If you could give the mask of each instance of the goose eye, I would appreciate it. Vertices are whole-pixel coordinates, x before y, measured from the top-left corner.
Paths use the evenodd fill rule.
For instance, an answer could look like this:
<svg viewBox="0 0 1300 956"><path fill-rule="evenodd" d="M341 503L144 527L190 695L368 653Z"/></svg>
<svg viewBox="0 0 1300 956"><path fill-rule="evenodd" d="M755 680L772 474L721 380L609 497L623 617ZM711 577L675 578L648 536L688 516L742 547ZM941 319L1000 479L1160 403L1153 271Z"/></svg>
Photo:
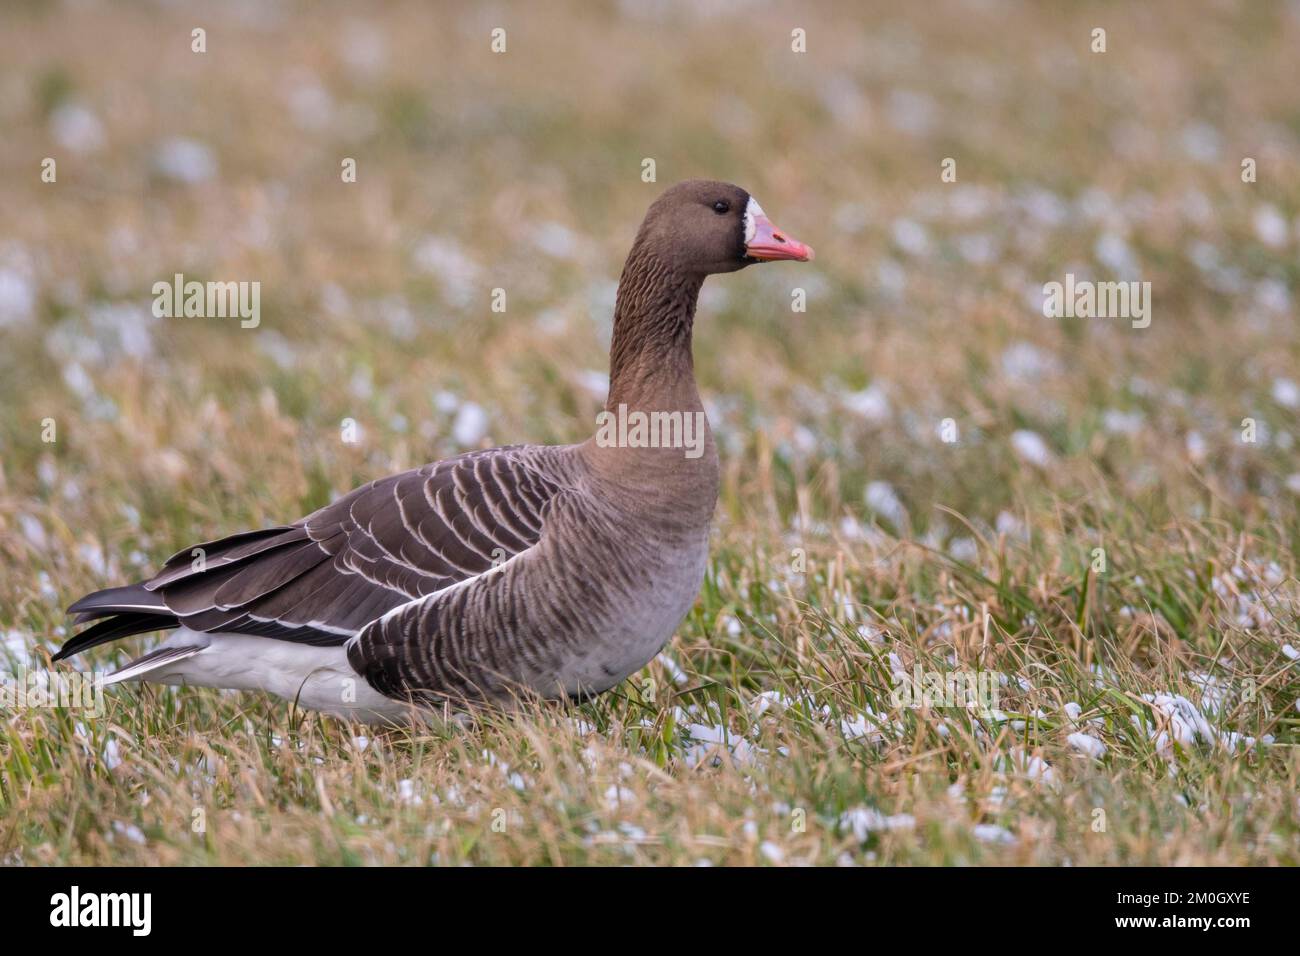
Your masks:
<svg viewBox="0 0 1300 956"><path fill-rule="evenodd" d="M720 215L725 214L730 210L730 205L727 201L719 200L714 203L712 207L715 212Z"/></svg>

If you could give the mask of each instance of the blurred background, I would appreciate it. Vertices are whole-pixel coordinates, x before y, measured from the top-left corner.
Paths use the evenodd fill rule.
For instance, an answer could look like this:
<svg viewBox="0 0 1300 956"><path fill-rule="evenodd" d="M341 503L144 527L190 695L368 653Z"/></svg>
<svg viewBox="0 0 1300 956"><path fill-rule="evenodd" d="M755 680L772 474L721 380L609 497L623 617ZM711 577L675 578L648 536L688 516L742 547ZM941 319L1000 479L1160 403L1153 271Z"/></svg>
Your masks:
<svg viewBox="0 0 1300 956"><path fill-rule="evenodd" d="M668 184L690 176L733 180L755 194L774 221L818 250L815 263L762 266L707 282L695 330L696 370L722 453L724 480L705 588L671 644L639 676L595 702L407 743L309 717L266 695L119 687L101 720L59 709L0 714L0 862L572 862L1271 863L1296 861L1300 651L1297 279L1300 268L1300 1L773 3L720 0L562 3L6 2L0 6L0 665L39 668L67 634L66 604L87 591L141 578L184 544L295 519L364 481L486 444L585 440L603 403L616 279L645 208ZM1151 283L1151 321L1043 317L1043 285L1066 278ZM899 676L916 670L996 672L1003 684L996 714L920 711L892 700ZM260 282L260 320L154 317L152 287L180 273L189 281ZM109 669L148 646L146 637L89 654L77 667ZM509 834L488 832L486 807L511 810ZM196 807L211 809L206 836L191 828Z"/></svg>
<svg viewBox="0 0 1300 956"><path fill-rule="evenodd" d="M1295 304L1300 234L1300 99L1295 94L1300 5L1294 2L1040 3L970 0L920 4L693 2L499 4L222 2L6 2L0 20L0 540L6 562L32 570L0 582L2 603L41 621L78 592L140 574L184 541L293 518L363 480L488 443L581 441L603 401L612 305L621 262L645 208L664 186L687 176L733 180L756 194L774 220L818 249L814 265L755 268L707 285L696 332L697 366L726 469L720 534L778 541L793 528L882 529L967 555L971 531L1014 532L1052 502L1119 498L1154 522L1182 516L1275 527L1292 542L1300 463L1293 432L1300 399ZM1152 283L1152 325L1139 331L1122 319L1044 319L1041 286L1065 276ZM151 286L180 272L188 279L261 282L261 325L244 330L235 319L154 318ZM507 312L491 312L491 289L507 290ZM943 159L956 159L956 183L940 181ZM356 159L356 183L341 181L343 159ZM1090 52L1096 27L1106 30L1106 53ZM192 52L192 29L205 29L206 53ZM57 181L42 182L44 158L57 160ZM1257 182L1242 182L1244 158L1256 161ZM941 441L942 420L953 419L958 441ZM805 290L807 312L791 311L794 289ZM1242 441L1245 418L1257 422L1257 442ZM641 180L648 157L659 181ZM359 440L340 439L349 418Z"/></svg>

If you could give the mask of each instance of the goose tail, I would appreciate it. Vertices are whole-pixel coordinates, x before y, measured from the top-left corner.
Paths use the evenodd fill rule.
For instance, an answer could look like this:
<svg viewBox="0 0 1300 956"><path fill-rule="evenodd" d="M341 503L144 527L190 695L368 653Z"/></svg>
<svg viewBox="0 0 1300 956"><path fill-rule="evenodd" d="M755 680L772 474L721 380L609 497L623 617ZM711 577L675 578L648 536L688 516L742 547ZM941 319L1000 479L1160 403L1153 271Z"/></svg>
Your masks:
<svg viewBox="0 0 1300 956"><path fill-rule="evenodd" d="M173 664L198 654L205 649L205 645L161 646L132 661L125 666L107 676L104 682L106 686L130 680L137 680L162 667Z"/></svg>
<svg viewBox="0 0 1300 956"><path fill-rule="evenodd" d="M95 623L68 640L52 658L56 663L96 646L136 634L157 630L164 630L179 627L179 620L167 607L161 596L149 591L141 583L123 587L109 588L86 595L70 606L68 610L77 625Z"/></svg>

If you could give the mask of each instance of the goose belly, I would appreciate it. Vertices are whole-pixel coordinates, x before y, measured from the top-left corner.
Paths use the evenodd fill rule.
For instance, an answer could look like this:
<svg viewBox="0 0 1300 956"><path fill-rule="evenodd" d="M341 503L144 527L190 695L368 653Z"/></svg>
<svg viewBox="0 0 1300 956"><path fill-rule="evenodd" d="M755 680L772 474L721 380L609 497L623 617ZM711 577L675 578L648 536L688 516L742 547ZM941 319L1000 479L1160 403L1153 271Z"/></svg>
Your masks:
<svg viewBox="0 0 1300 956"><path fill-rule="evenodd" d="M378 694L349 665L344 646L314 646L237 633L205 633L182 627L164 642L164 646L183 647L201 645L204 649L190 657L152 669L138 678L148 682L177 686L193 686L270 692L308 709L366 721L394 721L409 716L410 705Z"/></svg>
<svg viewBox="0 0 1300 956"><path fill-rule="evenodd" d="M549 686L553 688L557 680L568 694L598 693L615 686L640 670L654 658L671 638L695 602L704 578L708 551L706 537L696 544L675 553L646 576L643 586L616 604L594 630L590 640L575 649L573 656L563 662L559 675L549 675Z"/></svg>

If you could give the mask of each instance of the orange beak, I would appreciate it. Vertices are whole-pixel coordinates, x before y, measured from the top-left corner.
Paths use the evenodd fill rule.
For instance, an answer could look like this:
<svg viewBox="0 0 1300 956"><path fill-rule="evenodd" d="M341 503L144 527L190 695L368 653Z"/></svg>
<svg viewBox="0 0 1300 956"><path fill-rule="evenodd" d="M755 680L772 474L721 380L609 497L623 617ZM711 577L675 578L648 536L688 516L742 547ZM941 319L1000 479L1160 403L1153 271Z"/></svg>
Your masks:
<svg viewBox="0 0 1300 956"><path fill-rule="evenodd" d="M810 261L814 259L814 250L809 246L790 237L775 226L765 215L758 214L754 216L755 233L751 242L747 243L745 252L748 257L762 261L790 260L803 261Z"/></svg>

